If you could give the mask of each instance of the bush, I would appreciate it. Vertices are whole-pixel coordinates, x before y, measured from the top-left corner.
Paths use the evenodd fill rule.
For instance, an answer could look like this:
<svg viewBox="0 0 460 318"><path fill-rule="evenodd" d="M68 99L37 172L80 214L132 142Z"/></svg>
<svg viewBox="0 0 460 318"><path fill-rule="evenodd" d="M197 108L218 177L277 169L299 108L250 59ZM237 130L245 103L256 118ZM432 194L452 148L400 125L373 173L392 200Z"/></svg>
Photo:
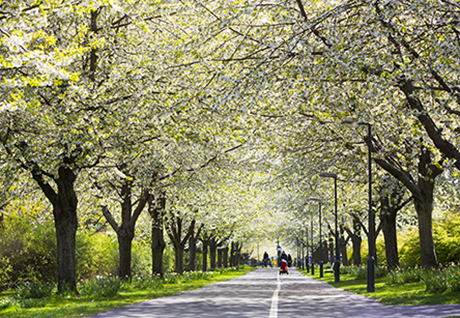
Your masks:
<svg viewBox="0 0 460 318"><path fill-rule="evenodd" d="M102 278L84 281L79 285L79 289L80 293L84 296L92 296L98 298L102 297L107 298L113 297L117 295L122 285L121 279L113 277L107 278Z"/></svg>
<svg viewBox="0 0 460 318"><path fill-rule="evenodd" d="M4 219L4 225L3 229L0 233L0 288L4 289L12 286L16 283L21 281L56 282L57 278L56 243L56 237L53 221L48 221L43 224L35 224L26 218L14 217L9 217Z"/></svg>
<svg viewBox="0 0 460 318"><path fill-rule="evenodd" d="M77 233L76 242L76 263L77 276L82 280L94 279L98 277L103 277L116 276L118 272L119 261L118 252L118 246L116 237L103 233L82 232Z"/></svg>
<svg viewBox="0 0 460 318"><path fill-rule="evenodd" d="M14 290L16 299L37 299L49 297L53 292L56 286L56 285L51 283L31 282L27 282L18 285Z"/></svg>
<svg viewBox="0 0 460 318"><path fill-rule="evenodd" d="M444 218L438 221L433 223L433 233L438 262L441 264L447 264L460 261L460 213L456 212L451 212L446 214Z"/></svg>
<svg viewBox="0 0 460 318"><path fill-rule="evenodd" d="M356 277L356 279L363 279L367 277L367 269L366 265L362 265L358 266L341 266L340 269L340 273L343 274L347 274Z"/></svg>
<svg viewBox="0 0 460 318"><path fill-rule="evenodd" d="M418 230L414 228L407 231L398 237L399 241L399 250L400 262L403 266L412 267L419 266L421 265L420 252L420 246Z"/></svg>
<svg viewBox="0 0 460 318"><path fill-rule="evenodd" d="M422 268L416 267L414 268L407 268L403 269L399 268L391 271L389 272L386 280L386 284L390 285L403 284L415 282L419 282L421 281L424 274L424 270Z"/></svg>
<svg viewBox="0 0 460 318"><path fill-rule="evenodd" d="M4 299L0 299L0 310L2 309L6 309L6 308L14 306L16 302L13 298L2 298Z"/></svg>
<svg viewBox="0 0 460 318"><path fill-rule="evenodd" d="M160 276L151 276L145 275L147 276L137 276L132 278L130 282L130 287L134 289L139 289L144 290L151 289L155 289L159 287L163 284L163 281Z"/></svg>
<svg viewBox="0 0 460 318"><path fill-rule="evenodd" d="M341 266L340 269L341 274L346 274L357 277L355 278L357 279L365 279L367 276L367 265L362 265L358 266ZM387 268L383 267L376 266L374 270L375 270L375 276L378 277L383 277L387 276Z"/></svg>
<svg viewBox="0 0 460 318"><path fill-rule="evenodd" d="M134 241L132 247L132 276L148 276L152 271L152 254L150 246L147 245L142 242Z"/></svg>
<svg viewBox="0 0 460 318"><path fill-rule="evenodd" d="M456 265L452 264L452 265L435 270L426 270L422 278L426 286L426 292L435 293L441 293L448 290L453 291L460 291L460 265Z"/></svg>

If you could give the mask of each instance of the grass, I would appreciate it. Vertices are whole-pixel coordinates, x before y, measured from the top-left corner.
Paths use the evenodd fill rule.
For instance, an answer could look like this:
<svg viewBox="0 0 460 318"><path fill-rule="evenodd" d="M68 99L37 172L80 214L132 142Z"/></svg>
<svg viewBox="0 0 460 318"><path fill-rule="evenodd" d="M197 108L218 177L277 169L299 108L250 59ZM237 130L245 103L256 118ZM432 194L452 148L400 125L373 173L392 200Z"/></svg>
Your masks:
<svg viewBox="0 0 460 318"><path fill-rule="evenodd" d="M366 278L357 280L356 276L348 274L341 274L339 283L334 283L334 274L329 272L324 274L324 278L319 278L319 270L315 269L315 275L313 276L305 271L301 272L304 274L318 280L324 281L335 287L358 294L375 299L380 303L386 305L400 305L404 306L427 305L452 304L459 304L460 292L429 293L425 292L426 287L423 282L416 282L394 285L387 285L384 278L375 278L375 293L367 293L367 282Z"/></svg>
<svg viewBox="0 0 460 318"><path fill-rule="evenodd" d="M254 269L245 266L238 269L226 270L220 271L208 276L193 280L187 279L183 280L179 279L171 283L160 284L155 288L146 289L131 287L128 283L123 286L116 296L110 297L103 297L91 295L87 296L63 295L53 295L49 297L40 299L26 299L20 300L14 299L14 291L8 291L0 293L0 315L2 318L13 317L85 317L113 309L122 307L147 300L169 295L177 294L185 291L198 289L205 286L216 282L225 281L241 276Z"/></svg>

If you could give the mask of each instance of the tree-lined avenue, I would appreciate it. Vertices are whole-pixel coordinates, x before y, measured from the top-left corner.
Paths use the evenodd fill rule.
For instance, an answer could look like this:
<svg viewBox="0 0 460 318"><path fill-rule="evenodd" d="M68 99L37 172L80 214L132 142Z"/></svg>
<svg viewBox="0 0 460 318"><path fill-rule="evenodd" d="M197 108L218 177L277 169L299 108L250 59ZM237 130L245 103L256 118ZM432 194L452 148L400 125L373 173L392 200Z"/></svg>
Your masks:
<svg viewBox="0 0 460 318"><path fill-rule="evenodd" d="M460 315L460 305L424 306L384 306L371 299L335 288L324 282L314 280L301 274L296 269L291 268L288 275L279 276L277 268L260 268L243 276L229 281L212 284L201 289L152 300L92 316L96 318L132 318L139 317L186 318L207 317L211 318L222 317L292 318L297 317L322 318L438 318L453 315Z"/></svg>

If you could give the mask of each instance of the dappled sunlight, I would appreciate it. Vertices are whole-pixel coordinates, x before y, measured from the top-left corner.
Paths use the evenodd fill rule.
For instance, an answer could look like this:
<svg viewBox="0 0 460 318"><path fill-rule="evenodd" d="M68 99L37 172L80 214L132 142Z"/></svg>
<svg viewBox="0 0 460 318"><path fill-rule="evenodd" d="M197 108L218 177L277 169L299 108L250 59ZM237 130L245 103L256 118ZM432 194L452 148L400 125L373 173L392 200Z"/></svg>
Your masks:
<svg viewBox="0 0 460 318"><path fill-rule="evenodd" d="M226 282L212 284L197 290L151 300L123 308L96 315L97 318L120 317L272 317L273 312L276 317L305 317L330 318L334 317L367 318L383 317L394 318L437 318L455 315L460 315L460 305L416 306L385 306L372 299L336 288L326 283L304 276L294 268L289 268L289 275L279 276L277 268L262 268ZM280 287L279 294L277 298L277 307L271 310L272 300L279 281Z"/></svg>

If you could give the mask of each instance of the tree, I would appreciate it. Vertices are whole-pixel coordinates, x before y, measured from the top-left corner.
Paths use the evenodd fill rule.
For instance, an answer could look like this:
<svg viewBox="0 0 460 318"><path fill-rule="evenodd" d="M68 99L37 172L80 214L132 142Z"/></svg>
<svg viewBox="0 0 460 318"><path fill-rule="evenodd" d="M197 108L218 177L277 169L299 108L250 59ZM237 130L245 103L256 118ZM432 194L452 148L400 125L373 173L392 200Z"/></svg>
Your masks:
<svg viewBox="0 0 460 318"><path fill-rule="evenodd" d="M177 213L170 213L167 219L167 233L173 245L175 253L175 273L182 273L184 269L183 256L185 247L193 233L195 228L196 221L192 219L189 223L184 236L183 228L184 222L186 219L186 215L181 215L178 211Z"/></svg>
<svg viewBox="0 0 460 318"><path fill-rule="evenodd" d="M395 268L400 266L398 253L397 234L397 214L405 205L411 201L411 198L406 200L404 196L405 192L404 186L399 182L391 178L387 178L381 181L378 191L380 195L379 199L380 211L379 215L385 242L385 248L387 267L390 268Z"/></svg>
<svg viewBox="0 0 460 318"><path fill-rule="evenodd" d="M119 225L109 210L107 206L102 206L102 211L108 222L117 234L119 249L119 277L123 278L123 279L131 277L131 250L132 244L135 234L135 226L138 219L149 199L149 194L147 189L140 189L139 198L133 202L134 196L135 179L134 178L125 167L120 167L120 172L122 175L121 180L112 184L115 188L116 192L118 192L120 197L120 207L121 221Z"/></svg>
<svg viewBox="0 0 460 318"><path fill-rule="evenodd" d="M148 210L152 220L151 231L151 239L152 261L152 274L161 276L164 274L163 265L163 253L166 246L164 235L164 222L166 203L166 199L164 191L161 194L156 196L152 194L149 196L148 205Z"/></svg>
<svg viewBox="0 0 460 318"><path fill-rule="evenodd" d="M362 239L360 233L361 229L361 225L359 221L359 217L354 213L352 213L352 223L353 225L352 230L345 226L344 228L350 238L351 238L352 242L353 251L352 253L353 265L357 266L361 265L361 245Z"/></svg>
<svg viewBox="0 0 460 318"><path fill-rule="evenodd" d="M78 201L76 190L77 179L81 172L96 165L105 154L104 139L117 121L107 114L117 114L116 101L126 100L126 90L112 90L121 83L115 80L108 80L121 61L115 61L102 53L104 35L113 39L112 19L121 14L112 5L102 6L94 5L83 6L73 3L62 3L58 1L48 1L44 3L24 3L17 1L11 1L1 7L5 13L0 20L3 39L1 65L1 71L10 84L2 85L1 92L4 101L2 105L1 134L2 145L8 159L29 173L52 205L57 237L58 281L58 292L69 290L76 292L75 253L75 235L78 225L77 209ZM116 37L121 46L123 37ZM101 23L108 27L100 28Z"/></svg>

